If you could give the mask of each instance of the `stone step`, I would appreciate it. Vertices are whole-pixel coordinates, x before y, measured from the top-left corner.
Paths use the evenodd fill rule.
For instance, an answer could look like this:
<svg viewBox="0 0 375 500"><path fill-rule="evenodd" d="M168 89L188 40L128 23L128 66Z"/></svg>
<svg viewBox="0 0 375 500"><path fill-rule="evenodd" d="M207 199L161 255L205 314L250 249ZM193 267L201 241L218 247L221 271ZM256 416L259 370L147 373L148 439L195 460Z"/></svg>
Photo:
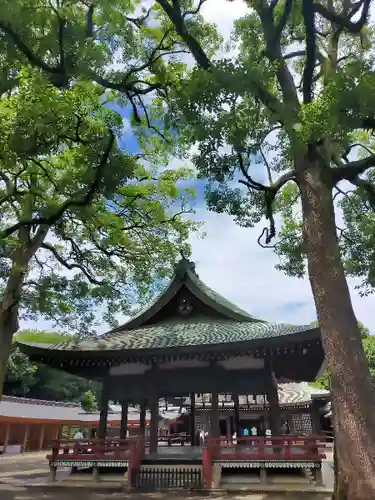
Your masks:
<svg viewBox="0 0 375 500"><path fill-rule="evenodd" d="M221 477L221 484L237 484L260 483L260 474L252 473L254 474L238 474L228 475L224 473Z"/></svg>
<svg viewBox="0 0 375 500"><path fill-rule="evenodd" d="M273 484L311 484L309 478L301 476L295 475L297 476L285 476L268 474L267 479L268 483Z"/></svg>

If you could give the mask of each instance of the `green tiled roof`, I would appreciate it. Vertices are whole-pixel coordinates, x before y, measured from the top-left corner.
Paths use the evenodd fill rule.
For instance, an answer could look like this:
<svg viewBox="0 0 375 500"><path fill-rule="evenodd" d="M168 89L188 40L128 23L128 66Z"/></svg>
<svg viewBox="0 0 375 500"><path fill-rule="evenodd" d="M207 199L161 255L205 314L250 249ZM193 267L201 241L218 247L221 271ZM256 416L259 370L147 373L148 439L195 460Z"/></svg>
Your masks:
<svg viewBox="0 0 375 500"><path fill-rule="evenodd" d="M195 271L195 264L183 258L175 267L175 273L170 282L163 291L156 296L150 303L135 315L125 324L107 333L110 335L114 332L137 328L147 321L172 299L179 289L184 286L188 289L202 301L225 317L234 321L255 322L264 322L256 318L232 303L213 290L200 280Z"/></svg>
<svg viewBox="0 0 375 500"><path fill-rule="evenodd" d="M217 304L222 307L230 310L243 317L244 320L259 322L264 322L261 320L256 318L234 304L229 301L202 282L196 274L188 270L187 274L189 278L199 289L201 291Z"/></svg>
<svg viewBox="0 0 375 500"><path fill-rule="evenodd" d="M164 323L137 329L118 331L100 338L85 340L78 342L68 342L53 344L26 344L31 347L42 347L46 349L65 351L111 351L115 350L122 351L174 348L181 347L225 344L284 337L285 341L289 335L305 332L313 329L311 325L299 326L284 324L275 324L263 322L236 322L229 320L222 321L194 321L182 323Z"/></svg>

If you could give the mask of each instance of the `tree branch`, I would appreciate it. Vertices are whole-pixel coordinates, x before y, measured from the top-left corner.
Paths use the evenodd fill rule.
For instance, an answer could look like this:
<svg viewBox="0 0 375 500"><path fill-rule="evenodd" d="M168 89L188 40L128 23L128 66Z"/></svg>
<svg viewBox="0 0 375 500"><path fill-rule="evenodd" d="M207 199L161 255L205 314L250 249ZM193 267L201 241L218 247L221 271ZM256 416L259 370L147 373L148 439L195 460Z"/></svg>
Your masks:
<svg viewBox="0 0 375 500"><path fill-rule="evenodd" d="M57 222L68 209L87 206L92 200L95 194L98 189L103 176L103 172L106 166L112 149L115 142L115 134L110 130L109 133L109 140L107 146L95 171L94 179L89 187L82 192L78 192L69 199L64 202L55 212L49 215L37 217L30 219L21 220L0 232L0 240L9 236L22 227L28 227L36 225L46 225L50 226Z"/></svg>
<svg viewBox="0 0 375 500"><path fill-rule="evenodd" d="M198 6L193 10L189 10L184 12L183 17L184 20L187 16L190 16L195 15L199 13L202 6L207 0L199 0Z"/></svg>
<svg viewBox="0 0 375 500"><path fill-rule="evenodd" d="M339 165L339 167L331 169L331 173L332 177L333 185L335 185L342 180L347 180L353 182L357 177L365 172L369 169L375 166L375 153L365 158L348 163Z"/></svg>
<svg viewBox="0 0 375 500"><path fill-rule="evenodd" d="M281 16L280 17L278 22L275 27L274 34L275 40L279 41L282 33L289 18L291 13L293 4L293 0L286 0L285 2L284 9ZM272 13L272 8L270 5L270 9Z"/></svg>
<svg viewBox="0 0 375 500"><path fill-rule="evenodd" d="M311 102L313 98L313 82L316 54L316 49L315 26L314 15L313 0L303 0L302 5L302 11L306 35L306 56L303 74L303 99L305 104Z"/></svg>
<svg viewBox="0 0 375 500"><path fill-rule="evenodd" d="M177 33L183 40L189 49L199 67L206 70L212 70L212 64L206 53L197 39L190 34L186 26L182 12L178 1L174 1L172 6L168 0L155 0L162 8L174 26ZM280 109L281 105L280 101L255 79L251 75L247 75L254 87L254 94L269 110L277 115L280 115Z"/></svg>
<svg viewBox="0 0 375 500"><path fill-rule="evenodd" d="M265 234L266 236L265 241L268 245L272 239L276 236L275 220L273 214L273 203L278 192L285 184L292 180L296 182L296 174L294 170L289 171L281 176L277 181L268 186L254 180L248 173L248 171L245 167L241 154L239 152L238 157L240 169L246 180L239 180L239 183L245 185L250 189L255 189L253 190L264 192L264 200L265 204L266 218L269 222L270 226L269 228L264 228L260 237L260 238Z"/></svg>
<svg viewBox="0 0 375 500"><path fill-rule="evenodd" d="M82 272L91 284L100 286L104 283L100 280L97 280L82 264L76 263L70 263L58 253L57 249L50 243L46 242L41 245L41 247L51 252L57 261L68 270L78 269L82 271Z"/></svg>
<svg viewBox="0 0 375 500"><path fill-rule="evenodd" d="M371 0L363 0L360 4L355 6L353 10L349 16L340 14L337 13L320 4L316 3L313 3L314 11L329 21L343 28L346 28L348 32L354 34L358 34L365 25L367 21L371 4ZM361 6L363 7L361 15L358 21L354 22L349 19L358 11Z"/></svg>

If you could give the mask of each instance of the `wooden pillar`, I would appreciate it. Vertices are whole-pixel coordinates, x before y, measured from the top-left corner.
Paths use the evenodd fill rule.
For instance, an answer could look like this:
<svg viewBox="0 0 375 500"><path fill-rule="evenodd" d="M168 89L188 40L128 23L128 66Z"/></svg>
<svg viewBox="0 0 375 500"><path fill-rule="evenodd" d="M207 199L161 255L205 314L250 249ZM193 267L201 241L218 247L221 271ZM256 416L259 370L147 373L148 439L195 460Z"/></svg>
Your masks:
<svg viewBox="0 0 375 500"><path fill-rule="evenodd" d="M321 426L319 414L319 405L317 401L313 399L309 410L311 422L312 429L312 433L315 435L320 434L321 430Z"/></svg>
<svg viewBox="0 0 375 500"><path fill-rule="evenodd" d="M3 445L3 451L4 455L6 453L9 441L11 428L11 424L9 423L7 423L5 429L5 433Z"/></svg>
<svg viewBox="0 0 375 500"><path fill-rule="evenodd" d="M105 439L107 434L108 414L108 403L109 399L108 388L108 382L105 378L103 381L102 388L100 404L100 416L99 420L98 439Z"/></svg>
<svg viewBox="0 0 375 500"><path fill-rule="evenodd" d="M124 440L127 436L128 418L128 402L126 401L121 403L121 415L120 434L120 438Z"/></svg>
<svg viewBox="0 0 375 500"><path fill-rule="evenodd" d="M28 441L29 431L29 426L27 423L25 426L24 436L23 440L22 449L21 451L24 452L27 450Z"/></svg>
<svg viewBox="0 0 375 500"><path fill-rule="evenodd" d="M158 448L158 438L159 404L159 399L156 391L149 400L151 417L150 430L150 453L156 453Z"/></svg>
<svg viewBox="0 0 375 500"><path fill-rule="evenodd" d="M237 435L237 439L240 435L240 419L239 402L239 398L238 394L233 394L232 397L234 404L234 428Z"/></svg>
<svg viewBox="0 0 375 500"><path fill-rule="evenodd" d="M45 429L45 425L43 424L41 424L40 435L39 440L38 451L42 450L43 448L44 441Z"/></svg>
<svg viewBox="0 0 375 500"><path fill-rule="evenodd" d="M210 431L209 433L211 437L218 437L220 436L219 427L219 422L218 401L218 394L217 390L216 390L212 392L211 397L211 410L210 421L211 419L210 426Z"/></svg>
<svg viewBox="0 0 375 500"><path fill-rule="evenodd" d="M231 420L229 416L226 417L226 421L227 439L228 445L229 445L232 439L231 426Z"/></svg>
<svg viewBox="0 0 375 500"><path fill-rule="evenodd" d="M194 446L198 445L196 437L196 421L195 400L195 393L190 393L190 410L191 408L190 415L190 425L191 441L191 445Z"/></svg>
<svg viewBox="0 0 375 500"><path fill-rule="evenodd" d="M145 434L146 424L146 413L147 403L145 400L141 402L140 407L140 435L143 437L145 437L146 433Z"/></svg>
<svg viewBox="0 0 375 500"><path fill-rule="evenodd" d="M265 364L266 391L269 404L269 417L270 429L273 436L282 436L282 421L278 395L278 388L276 379L273 371L272 360L268 358Z"/></svg>

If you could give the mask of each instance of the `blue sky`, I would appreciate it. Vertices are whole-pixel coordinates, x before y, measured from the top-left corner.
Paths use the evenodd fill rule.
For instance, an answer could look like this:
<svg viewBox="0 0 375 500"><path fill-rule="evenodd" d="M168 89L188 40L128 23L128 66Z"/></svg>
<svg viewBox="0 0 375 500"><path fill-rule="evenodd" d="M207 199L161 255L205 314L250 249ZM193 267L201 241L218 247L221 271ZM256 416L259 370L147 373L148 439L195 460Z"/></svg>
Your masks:
<svg viewBox="0 0 375 500"><path fill-rule="evenodd" d="M206 211L203 196L204 182L198 181L193 184L197 189L197 218L205 222L204 232L208 235L203 239L192 237L192 258L196 263L197 272L203 281L230 300L254 315L273 322L282 322L296 324L307 324L316 319L315 309L308 279L289 278L274 268L279 261L271 249L263 249L256 243L264 223L252 229L242 228L234 224L229 216ZM224 37L228 37L233 26L233 22L246 11L243 1L212 0L204 4L202 12L206 19L216 24ZM357 317L361 321L375 333L375 296L361 298L355 289L358 280L349 279L352 300ZM121 143L122 147L130 152L137 152L137 143L127 124L129 110L121 111L124 117L124 133ZM23 323L21 327L51 328L51 323L40 321L35 323ZM101 330L105 331L107 325L103 324Z"/></svg>

